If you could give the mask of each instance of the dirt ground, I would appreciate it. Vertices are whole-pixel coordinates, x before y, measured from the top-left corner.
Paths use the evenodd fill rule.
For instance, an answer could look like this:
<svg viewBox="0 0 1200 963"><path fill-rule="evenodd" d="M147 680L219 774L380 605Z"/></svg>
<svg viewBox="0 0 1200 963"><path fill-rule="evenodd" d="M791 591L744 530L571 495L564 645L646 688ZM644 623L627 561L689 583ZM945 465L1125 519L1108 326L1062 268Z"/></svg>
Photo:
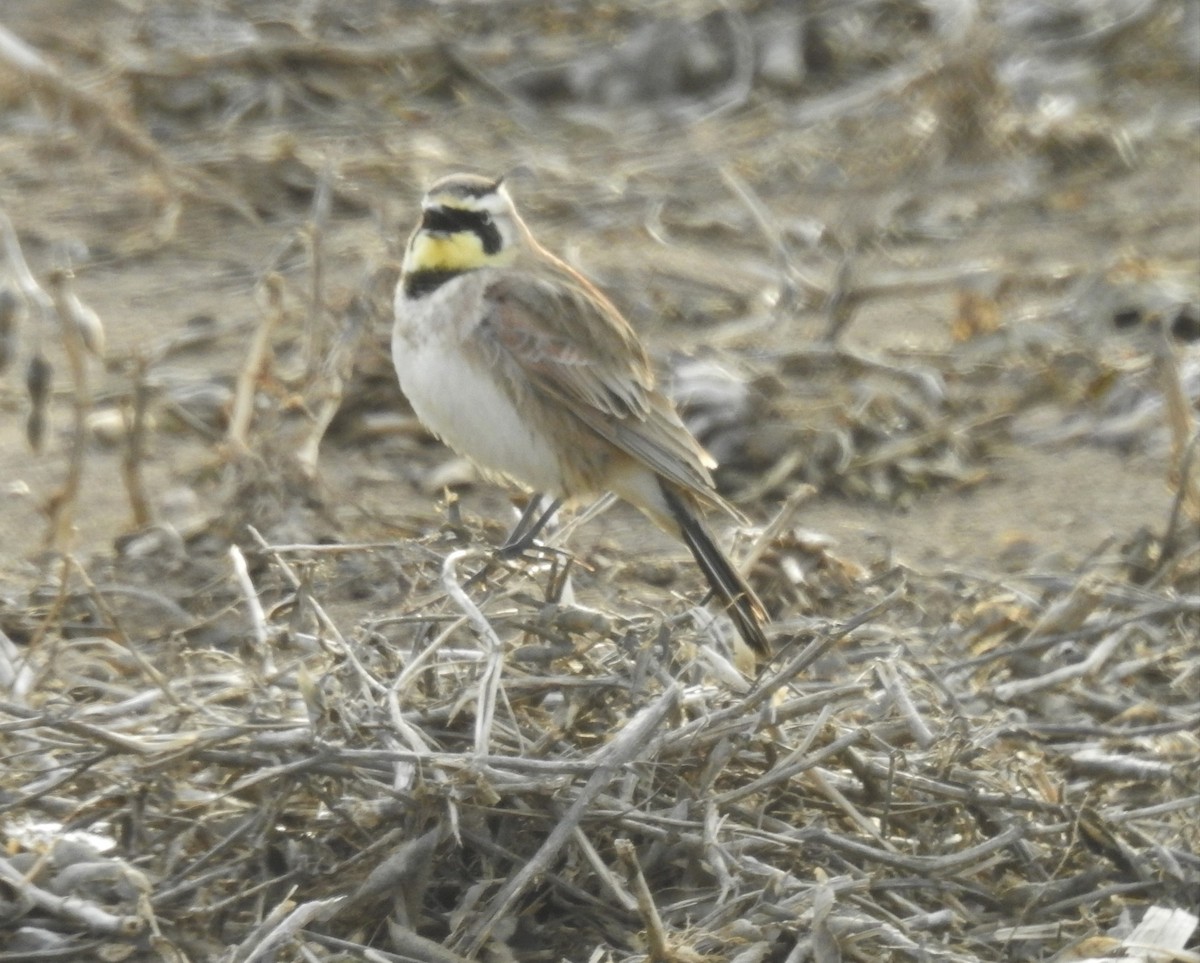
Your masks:
<svg viewBox="0 0 1200 963"><path fill-rule="evenodd" d="M843 332L842 345L881 358L954 353L955 278L984 263L1019 289L1000 305L1004 326L1064 323L1044 319L1051 290L1131 256L1188 279L1196 263L1197 156L1188 86L1162 101L1163 85L1148 87L1162 129L1140 131L1133 161L1085 141L1065 172L1049 174L1020 153L947 166L937 156L947 132L913 135L910 116L890 119L899 136L877 129L860 145L850 131L805 127L790 136L774 128L786 118L782 103L754 104L749 114L651 132L642 116L629 136L602 129L568 140L561 121L501 119L478 91L468 91L452 113L440 99L411 121L396 106L357 122L332 99L297 122L292 78L264 73L239 124L208 111L158 118L180 158L261 182L237 185L265 217L257 226L189 198L174 234L162 244L149 237L157 214L151 175L89 130L44 113L10 117L3 145L5 205L36 271L68 258L77 274L77 293L103 318L108 345L107 370L92 372L99 404L113 404L129 391L128 359L138 348L172 337L197 315L216 320L216 335L156 374L186 384L232 378L262 304L254 289L265 271L282 269L296 288L305 284L303 261L294 252L289 266L272 260L308 218L304 181L320 161L336 170L339 201L323 235L329 302L342 302L406 232L422 183L446 169L534 170L513 187L537 228L631 309L655 352L692 351L732 315L766 310L752 302L772 292L767 244L718 176L723 164L744 170L780 224L866 234L857 271L944 268L947 280L929 293L892 292L863 308ZM983 479L967 491L940 489L923 497L854 501L823 485L805 510L805 521L856 556L867 539L885 538L899 557L926 564L949 560L992 571L1007 540L1029 536L1041 551L1079 560L1105 541L1164 523L1171 505L1166 446L1149 441L1100 447L1086 437L1055 443L990 445ZM8 559L28 558L46 537L36 519L40 502L64 474L66 417L56 410L46 451L34 457L26 444L20 365L8 371L0 445L6 478L0 525ZM11 6L5 23L33 43L56 44L82 57L94 17L101 16L103 47L126 55L140 20L82 5ZM96 445L87 458L86 502L71 549L84 555L102 550L130 526L128 502L120 483L118 450ZM189 481L209 457L208 446L178 430L155 433L145 467L152 501L206 492ZM773 355L820 335L820 314L812 306L720 338L720 348L768 369ZM332 439L337 456L323 459L320 475L334 502L343 499L378 457ZM662 247L646 230L647 208L659 205L694 224L669 245L674 277L654 290L655 263ZM385 495L401 514L427 512L429 496L400 477ZM792 256L823 284L834 265L819 244ZM941 219L928 233L896 238L886 220L899 206L905 220ZM1100 137L1125 138L1139 108L1127 102ZM386 312L369 320L380 353L388 322ZM1123 344L1100 322L1080 336ZM686 290L692 272L727 290ZM299 167L295 189L279 183L289 162ZM497 131L480 131L477 117L489 117ZM421 453L433 462L448 456L433 448ZM83 82L102 85L83 63ZM729 131L723 152L707 153Z"/></svg>
<svg viewBox="0 0 1200 963"><path fill-rule="evenodd" d="M438 4L212 4L7 0L0 24L40 53L50 74L0 58L0 200L35 280L69 267L71 290L103 320L104 356L86 361L90 399L78 497L54 508L70 468L76 386L55 319L31 306L9 341L15 357L0 377L0 630L28 645L70 557L94 578L160 588L207 625L209 579L228 578L227 546L254 547L247 523L272 544L418 542L439 559L454 545L495 543L512 518L507 492L483 483L416 425L388 370L389 289L423 184L451 170L504 173L536 234L608 291L640 331L697 433L720 460L719 487L760 526L787 510L787 538L767 546L754 568L783 638L836 625L866 608L867 587L905 572L914 626L956 619L984 591L1011 601L1025 630L1087 575L1125 599L1200 596L1198 473L1180 476L1181 429L1163 395L1170 376L1195 420L1200 394L1200 107L1195 3L1079 4L1052 16L1039 5L988 4L965 25L930 3L866 3L799 16L789 4ZM571 534L576 598L621 617L684 611L703 594L682 549L618 505ZM1185 682L1160 692L1159 721L1198 720L1194 606L1155 636ZM322 597L344 632L413 605L416 576L354 591L335 579ZM254 378L248 455L228 436L240 379L260 335L268 351ZM53 372L41 450L30 448L30 359L45 358ZM144 449L133 461L146 502L140 521L129 484L129 422L139 380L146 386ZM328 397L338 405L311 478L294 460ZM155 570L160 536L211 562ZM1049 959L1066 941L1044 939L1026 958ZM0 282L20 286L10 249ZM833 959L774 950L756 959ZM1054 711L1041 703L1028 718L1048 722ZM1015 948L973 958L1021 959ZM239 649L233 631L211 643Z"/></svg>

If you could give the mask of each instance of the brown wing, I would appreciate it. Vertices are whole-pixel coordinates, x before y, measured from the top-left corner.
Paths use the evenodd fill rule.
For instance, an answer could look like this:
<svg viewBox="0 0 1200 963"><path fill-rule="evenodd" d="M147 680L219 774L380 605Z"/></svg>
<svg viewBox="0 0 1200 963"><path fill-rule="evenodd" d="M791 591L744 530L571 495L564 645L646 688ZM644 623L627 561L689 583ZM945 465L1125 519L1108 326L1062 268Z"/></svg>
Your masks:
<svg viewBox="0 0 1200 963"><path fill-rule="evenodd" d="M734 512L713 490L709 468L715 464L684 426L670 401L655 388L653 374L644 350L630 326L607 300L584 281L559 272L547 277L535 272L509 271L488 284L484 301L488 309L473 335L497 364L514 366L513 376L529 385L537 397L570 413L587 427L660 475L701 497L705 501Z"/></svg>

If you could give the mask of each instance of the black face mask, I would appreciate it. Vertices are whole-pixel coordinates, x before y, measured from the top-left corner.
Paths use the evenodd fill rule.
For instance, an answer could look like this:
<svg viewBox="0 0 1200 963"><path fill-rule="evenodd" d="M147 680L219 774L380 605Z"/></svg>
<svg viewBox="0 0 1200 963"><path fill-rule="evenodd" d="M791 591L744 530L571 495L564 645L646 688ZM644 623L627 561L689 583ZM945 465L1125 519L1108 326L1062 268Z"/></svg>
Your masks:
<svg viewBox="0 0 1200 963"><path fill-rule="evenodd" d="M489 255L497 253L501 245L501 235L488 212L445 207L438 207L424 211L421 224L423 229L430 232L451 234L471 231L479 237L484 252Z"/></svg>

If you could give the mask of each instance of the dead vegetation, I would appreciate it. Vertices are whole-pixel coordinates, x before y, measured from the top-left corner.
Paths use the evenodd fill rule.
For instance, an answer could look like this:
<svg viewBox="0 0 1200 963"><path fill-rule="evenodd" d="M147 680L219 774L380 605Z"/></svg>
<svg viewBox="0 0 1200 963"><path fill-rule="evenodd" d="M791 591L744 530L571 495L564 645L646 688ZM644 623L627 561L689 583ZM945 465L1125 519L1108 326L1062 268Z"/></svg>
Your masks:
<svg viewBox="0 0 1200 963"><path fill-rule="evenodd" d="M4 259L0 295L5 533L13 547L0 568L0 960L777 961L1195 960L1200 854L1200 462L1195 421L1200 384L1194 76L1200 57L1200 14L1170 2L972 5L872 2L795 10L791 4L527 5L241 4L115 6L97 42L89 4L16 4L0 26ZM398 395L386 356L389 288L412 200L431 173L509 169L530 218L615 296L653 345L688 421L720 461L723 490L764 524L741 539L740 556L775 616L776 658L749 674L676 556L612 514L566 524L532 557L502 564L490 557L506 519L493 494L421 432ZM1117 450L1156 467L1162 510L1094 519L1077 555L1054 543L1035 491L998 548L958 541L918 560L891 543L851 554L807 522L818 500L851 514L880 507L930 513L962 494L994 491L1013 450L1060 462L1068 502L1106 479L1072 474L1071 450Z"/></svg>

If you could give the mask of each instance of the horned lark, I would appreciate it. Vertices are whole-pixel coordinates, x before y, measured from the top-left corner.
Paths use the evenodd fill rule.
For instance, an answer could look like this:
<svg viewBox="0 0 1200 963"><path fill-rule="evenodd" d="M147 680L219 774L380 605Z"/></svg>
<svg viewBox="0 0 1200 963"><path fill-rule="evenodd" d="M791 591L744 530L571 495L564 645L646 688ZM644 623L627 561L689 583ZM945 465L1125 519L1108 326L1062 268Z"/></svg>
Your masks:
<svg viewBox="0 0 1200 963"><path fill-rule="evenodd" d="M770 651L763 629L767 618L762 603L716 543L699 511L712 506L741 519L740 513L715 492L710 471L716 463L687 430L669 399L658 390L645 350L628 322L597 288L538 243L517 212L501 181L458 173L435 182L423 197L421 219L409 239L396 294L392 353L401 387L426 428L489 474L562 499L581 499L611 491L639 509L660 527L684 541L748 645L762 656Z"/></svg>

